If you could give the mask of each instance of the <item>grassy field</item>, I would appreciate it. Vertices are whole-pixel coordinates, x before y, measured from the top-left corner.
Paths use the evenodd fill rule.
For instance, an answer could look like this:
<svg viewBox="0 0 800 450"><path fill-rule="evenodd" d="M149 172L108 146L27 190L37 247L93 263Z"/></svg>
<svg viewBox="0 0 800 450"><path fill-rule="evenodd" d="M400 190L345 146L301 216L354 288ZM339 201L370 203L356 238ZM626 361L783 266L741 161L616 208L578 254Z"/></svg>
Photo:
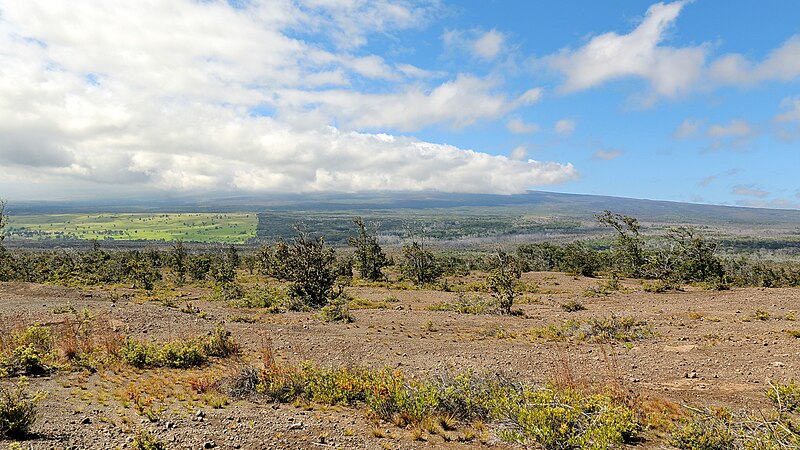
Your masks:
<svg viewBox="0 0 800 450"><path fill-rule="evenodd" d="M127 213L116 213L112 214L62 214L20 215L10 216L7 231L7 236L37 239L94 239L166 241L181 239L188 242L210 242L243 243L255 236L257 223L257 214L239 213L187 213L165 214Z"/></svg>

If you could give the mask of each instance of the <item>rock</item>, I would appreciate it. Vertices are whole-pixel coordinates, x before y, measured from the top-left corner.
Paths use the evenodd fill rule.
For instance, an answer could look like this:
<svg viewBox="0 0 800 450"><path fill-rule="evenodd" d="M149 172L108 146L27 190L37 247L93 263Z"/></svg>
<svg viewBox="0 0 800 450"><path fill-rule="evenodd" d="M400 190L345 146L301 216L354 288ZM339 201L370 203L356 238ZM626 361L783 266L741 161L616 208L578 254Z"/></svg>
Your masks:
<svg viewBox="0 0 800 450"><path fill-rule="evenodd" d="M771 363L771 366L780 368L785 366L784 362L776 361Z"/></svg>
<svg viewBox="0 0 800 450"><path fill-rule="evenodd" d="M698 378L698 375L696 371L692 371L685 374L685 378L694 379Z"/></svg>
<svg viewBox="0 0 800 450"><path fill-rule="evenodd" d="M304 425L303 422L298 422L294 423L291 423L288 427L289 430L297 430L302 429Z"/></svg>
<svg viewBox="0 0 800 450"><path fill-rule="evenodd" d="M202 410L197 410L194 417L201 418L205 417L205 412Z"/></svg>
<svg viewBox="0 0 800 450"><path fill-rule="evenodd" d="M213 441L206 441L204 444L203 448L206 449L211 449L216 447L216 443Z"/></svg>
<svg viewBox="0 0 800 450"><path fill-rule="evenodd" d="M92 423L92 421L90 417L84 417L81 421L80 423L83 425L87 425Z"/></svg>

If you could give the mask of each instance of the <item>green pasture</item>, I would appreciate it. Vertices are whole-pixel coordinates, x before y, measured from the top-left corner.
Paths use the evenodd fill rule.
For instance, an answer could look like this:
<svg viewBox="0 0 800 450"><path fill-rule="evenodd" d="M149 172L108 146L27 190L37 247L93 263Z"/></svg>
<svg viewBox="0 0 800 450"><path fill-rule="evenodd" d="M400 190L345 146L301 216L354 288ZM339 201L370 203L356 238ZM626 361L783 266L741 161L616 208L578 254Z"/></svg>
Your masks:
<svg viewBox="0 0 800 450"><path fill-rule="evenodd" d="M6 232L7 236L37 239L127 240L170 241L181 239L188 242L210 242L243 243L255 236L258 218L254 213L177 213L173 214L131 213L115 213L113 214L69 214L11 215Z"/></svg>

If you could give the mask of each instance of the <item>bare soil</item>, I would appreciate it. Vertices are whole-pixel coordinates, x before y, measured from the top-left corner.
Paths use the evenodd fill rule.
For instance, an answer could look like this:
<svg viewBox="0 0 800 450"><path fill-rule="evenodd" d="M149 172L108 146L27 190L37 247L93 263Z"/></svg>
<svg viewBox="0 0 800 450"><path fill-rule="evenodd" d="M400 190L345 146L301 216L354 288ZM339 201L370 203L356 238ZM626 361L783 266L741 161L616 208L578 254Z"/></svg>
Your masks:
<svg viewBox="0 0 800 450"><path fill-rule="evenodd" d="M723 406L751 411L771 408L764 394L769 383L800 378L800 341L784 331L800 327L792 312L800 310L800 289L735 289L717 292L688 287L684 292L645 293L639 280L622 280L626 289L599 297L585 297L583 293L603 280L548 273L527 273L522 280L539 283L539 290L515 305L523 314L512 316L462 314L426 310L427 305L457 298L454 292L357 287L348 290L352 295L377 301L392 295L398 299L386 309L353 309L355 323L322 323L314 312L271 314L229 307L222 302L203 301L197 287L171 291L172 308L159 301L113 296L105 289L86 290L21 283L0 283L0 332L9 333L31 323L55 323L64 318L57 310L69 304L79 311L85 308L123 335L158 341L206 334L222 321L246 350L240 359L217 361L202 369L136 370L126 367L103 368L97 372L71 372L30 379L30 388L50 392L40 406L41 415L23 449L100 449L129 447L135 430L149 429L170 448L184 449L391 448L401 449L512 448L496 439L460 443L429 434L426 441L414 441L408 431L386 422L376 426L364 409L307 405L278 405L263 401L234 401L215 410L211 400L190 387L199 381L217 378L252 360L257 362L267 346L272 347L280 359L297 363L308 359L323 367L342 365L397 368L420 376L446 371L499 372L526 383L569 382L581 385L611 385L627 389L639 398L677 406ZM534 336L529 330L564 320L629 315L652 325L654 337L629 343L557 342ZM140 393L162 417L153 423L138 413L131 399ZM659 430L651 430L638 448L666 448ZM581 301L587 310L565 313L559 305L569 300ZM248 316L258 323L232 322L233 316ZM770 314L766 321L753 317L757 310ZM189 301L200 313L180 310ZM10 441L0 441L0 448L6 448Z"/></svg>

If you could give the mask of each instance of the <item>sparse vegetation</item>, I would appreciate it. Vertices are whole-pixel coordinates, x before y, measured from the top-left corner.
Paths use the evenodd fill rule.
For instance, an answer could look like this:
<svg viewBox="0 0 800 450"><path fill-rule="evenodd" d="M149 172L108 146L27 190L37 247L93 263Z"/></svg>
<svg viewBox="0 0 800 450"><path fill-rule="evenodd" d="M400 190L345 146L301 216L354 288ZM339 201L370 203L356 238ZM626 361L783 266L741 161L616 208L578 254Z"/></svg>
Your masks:
<svg viewBox="0 0 800 450"><path fill-rule="evenodd" d="M0 385L0 438L5 437L15 439L19 439L24 437L29 434L31 428L36 421L39 415L36 404L44 398L46 394L42 392L37 392L31 395L27 389L27 384L23 379L14 387Z"/></svg>
<svg viewBox="0 0 800 450"><path fill-rule="evenodd" d="M594 342L615 341L629 342L654 336L651 328L646 322L638 320L632 317L619 317L613 316L606 318L592 318L585 320L568 320L559 325L552 325L545 327L532 329L531 333L535 336L556 340L590 341Z"/></svg>

